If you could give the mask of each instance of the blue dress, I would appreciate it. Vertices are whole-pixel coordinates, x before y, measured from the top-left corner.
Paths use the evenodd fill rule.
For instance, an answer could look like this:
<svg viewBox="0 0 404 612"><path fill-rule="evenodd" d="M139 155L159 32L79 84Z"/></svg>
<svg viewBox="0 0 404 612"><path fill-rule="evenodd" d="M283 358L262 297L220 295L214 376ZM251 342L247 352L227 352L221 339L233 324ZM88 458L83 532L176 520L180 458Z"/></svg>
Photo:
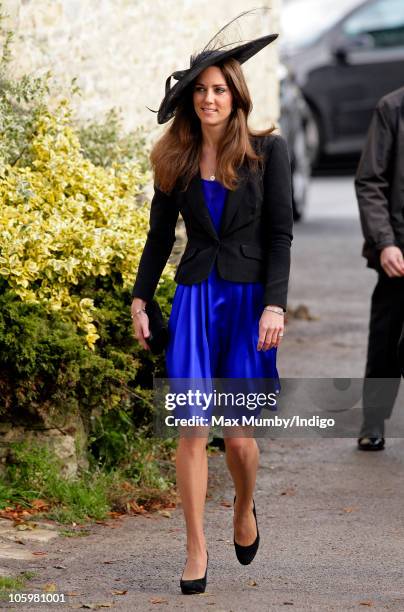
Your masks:
<svg viewBox="0 0 404 612"><path fill-rule="evenodd" d="M223 279L218 275L216 263L208 278L201 282L190 285L177 284L168 325L170 338L166 351L166 362L168 379L210 379L214 378L261 379L272 379L277 394L280 388L276 362L276 347L265 351L257 351L259 321L263 310L264 285L260 282L234 282ZM218 234L225 203L227 189L217 181L201 179L205 201L215 228Z"/></svg>

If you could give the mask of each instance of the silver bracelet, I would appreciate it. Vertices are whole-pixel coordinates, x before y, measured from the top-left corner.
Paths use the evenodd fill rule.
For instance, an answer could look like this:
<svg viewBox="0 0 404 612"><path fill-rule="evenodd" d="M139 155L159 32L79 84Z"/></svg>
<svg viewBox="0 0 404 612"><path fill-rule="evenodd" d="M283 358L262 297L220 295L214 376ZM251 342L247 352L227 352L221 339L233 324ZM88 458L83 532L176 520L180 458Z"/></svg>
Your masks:
<svg viewBox="0 0 404 612"><path fill-rule="evenodd" d="M142 312L146 312L146 310L143 306L142 308L140 308L133 313L131 315L132 319L137 315L141 313Z"/></svg>
<svg viewBox="0 0 404 612"><path fill-rule="evenodd" d="M283 310L281 311L278 310L270 306L266 306L264 309L264 310L273 312L279 315L284 316L284 314Z"/></svg>

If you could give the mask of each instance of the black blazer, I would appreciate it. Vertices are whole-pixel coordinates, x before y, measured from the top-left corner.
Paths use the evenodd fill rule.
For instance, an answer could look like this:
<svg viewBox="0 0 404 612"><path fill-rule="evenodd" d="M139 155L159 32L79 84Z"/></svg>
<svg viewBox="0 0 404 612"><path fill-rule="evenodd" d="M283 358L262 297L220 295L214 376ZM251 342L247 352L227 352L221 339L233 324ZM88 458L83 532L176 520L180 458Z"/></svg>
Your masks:
<svg viewBox="0 0 404 612"><path fill-rule="evenodd" d="M368 261L367 266L381 271L380 258L381 250L387 246L398 246L404 252L404 86L380 99L373 114L367 137L355 178L355 186L359 206L361 223L365 241L362 253Z"/></svg>
<svg viewBox="0 0 404 612"><path fill-rule="evenodd" d="M263 282L265 286L263 305L278 305L286 309L287 294L290 266L290 252L293 222L290 163L285 141L281 136L272 134L265 137L253 137L252 143L256 150L264 154L265 167L263 172L252 173L244 163L239 170L240 182L236 190L228 190L219 233L215 231L204 199L200 173L194 176L185 192L181 192L177 185L168 196L155 186L150 213L150 228L140 262L136 279L131 296L141 298L147 302L151 300L164 267L171 252L175 239L175 227L180 211L184 220L188 241L175 275L175 282L188 285L205 280L216 262L219 275L224 279L237 282Z"/></svg>

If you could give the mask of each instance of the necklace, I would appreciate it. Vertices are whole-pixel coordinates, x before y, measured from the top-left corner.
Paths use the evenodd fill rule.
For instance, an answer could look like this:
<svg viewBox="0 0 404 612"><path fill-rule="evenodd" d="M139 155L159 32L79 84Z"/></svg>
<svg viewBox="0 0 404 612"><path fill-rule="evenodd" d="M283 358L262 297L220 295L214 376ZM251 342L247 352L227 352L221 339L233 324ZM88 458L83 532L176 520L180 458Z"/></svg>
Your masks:
<svg viewBox="0 0 404 612"><path fill-rule="evenodd" d="M215 181L216 177L215 176L215 168L212 173L207 180L211 181ZM207 163L208 167L209 167L210 164L210 167L212 167L210 163L209 166Z"/></svg>

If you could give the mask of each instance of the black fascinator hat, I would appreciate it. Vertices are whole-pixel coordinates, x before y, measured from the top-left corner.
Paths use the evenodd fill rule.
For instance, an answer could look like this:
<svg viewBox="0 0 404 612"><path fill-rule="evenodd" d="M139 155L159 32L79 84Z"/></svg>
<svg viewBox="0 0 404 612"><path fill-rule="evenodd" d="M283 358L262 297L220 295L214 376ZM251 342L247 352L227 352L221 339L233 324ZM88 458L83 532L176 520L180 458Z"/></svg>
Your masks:
<svg viewBox="0 0 404 612"><path fill-rule="evenodd" d="M250 41L235 40L235 28L240 27L240 21L246 17L255 14L259 11L268 11L267 6L243 12L220 29L200 52L190 56L190 68L173 72L166 80L165 89L165 95L158 110L148 109L157 114L158 124L163 124L173 117L181 94L197 75L206 68L232 58L236 60L241 64L245 62L277 38L279 34L273 33ZM175 85L170 86L171 77L178 81Z"/></svg>

